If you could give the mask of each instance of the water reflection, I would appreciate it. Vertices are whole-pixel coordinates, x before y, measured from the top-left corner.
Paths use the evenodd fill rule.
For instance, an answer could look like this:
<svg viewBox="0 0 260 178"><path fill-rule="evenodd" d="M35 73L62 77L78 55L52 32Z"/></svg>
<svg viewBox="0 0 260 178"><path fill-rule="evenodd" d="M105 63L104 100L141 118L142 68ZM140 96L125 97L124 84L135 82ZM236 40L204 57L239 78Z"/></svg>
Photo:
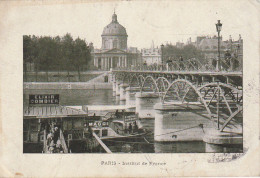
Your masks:
<svg viewBox="0 0 260 178"><path fill-rule="evenodd" d="M200 141L194 141L192 142L166 142L162 143L156 142L155 141L154 148L155 153L204 153L205 151L205 143Z"/></svg>

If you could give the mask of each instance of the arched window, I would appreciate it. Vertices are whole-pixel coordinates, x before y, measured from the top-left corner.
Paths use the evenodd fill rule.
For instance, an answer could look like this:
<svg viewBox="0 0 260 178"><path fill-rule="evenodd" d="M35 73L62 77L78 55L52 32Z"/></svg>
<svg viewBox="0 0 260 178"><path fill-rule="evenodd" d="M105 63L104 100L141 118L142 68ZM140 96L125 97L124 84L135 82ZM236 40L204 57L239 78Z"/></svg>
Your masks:
<svg viewBox="0 0 260 178"><path fill-rule="evenodd" d="M118 41L117 40L113 40L113 48L117 48L117 45Z"/></svg>

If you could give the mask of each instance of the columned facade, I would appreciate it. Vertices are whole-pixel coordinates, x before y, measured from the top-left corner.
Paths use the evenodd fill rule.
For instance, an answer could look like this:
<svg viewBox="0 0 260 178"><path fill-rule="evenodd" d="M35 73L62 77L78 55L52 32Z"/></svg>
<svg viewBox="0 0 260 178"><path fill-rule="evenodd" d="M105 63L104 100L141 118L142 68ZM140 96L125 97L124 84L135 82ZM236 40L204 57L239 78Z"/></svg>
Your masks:
<svg viewBox="0 0 260 178"><path fill-rule="evenodd" d="M123 68L128 67L127 59L127 55L125 54L112 54L106 53L104 54L95 54L94 61L94 66L101 70L110 70L112 68Z"/></svg>

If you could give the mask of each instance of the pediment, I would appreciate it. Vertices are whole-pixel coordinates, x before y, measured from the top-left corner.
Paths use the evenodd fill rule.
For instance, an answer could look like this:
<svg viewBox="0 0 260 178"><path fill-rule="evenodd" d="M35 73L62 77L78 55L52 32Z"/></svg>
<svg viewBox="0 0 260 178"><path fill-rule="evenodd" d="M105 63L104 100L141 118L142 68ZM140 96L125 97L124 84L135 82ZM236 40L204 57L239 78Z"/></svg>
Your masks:
<svg viewBox="0 0 260 178"><path fill-rule="evenodd" d="M104 53L114 53L112 54L118 53L119 54L126 53L126 51L120 49L114 48L115 49L111 49L103 52Z"/></svg>

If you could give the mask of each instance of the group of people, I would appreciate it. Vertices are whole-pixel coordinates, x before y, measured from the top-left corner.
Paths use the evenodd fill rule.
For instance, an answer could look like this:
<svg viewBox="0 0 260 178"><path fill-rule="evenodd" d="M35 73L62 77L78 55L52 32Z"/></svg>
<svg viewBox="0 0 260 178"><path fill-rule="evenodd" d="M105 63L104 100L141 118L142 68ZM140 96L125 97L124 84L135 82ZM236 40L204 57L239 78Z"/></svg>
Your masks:
<svg viewBox="0 0 260 178"><path fill-rule="evenodd" d="M132 122L134 123L129 123L128 126L129 127L125 130L130 134L138 132L138 126L136 121Z"/></svg>
<svg viewBox="0 0 260 178"><path fill-rule="evenodd" d="M90 138L88 139L93 138L93 136L92 132L93 132L91 128L88 124L89 123L85 123L84 126L84 130L83 134L84 138Z"/></svg>
<svg viewBox="0 0 260 178"><path fill-rule="evenodd" d="M59 129L57 125L53 122L50 127L50 131L47 136L47 153L63 153L63 151L60 138Z"/></svg>

